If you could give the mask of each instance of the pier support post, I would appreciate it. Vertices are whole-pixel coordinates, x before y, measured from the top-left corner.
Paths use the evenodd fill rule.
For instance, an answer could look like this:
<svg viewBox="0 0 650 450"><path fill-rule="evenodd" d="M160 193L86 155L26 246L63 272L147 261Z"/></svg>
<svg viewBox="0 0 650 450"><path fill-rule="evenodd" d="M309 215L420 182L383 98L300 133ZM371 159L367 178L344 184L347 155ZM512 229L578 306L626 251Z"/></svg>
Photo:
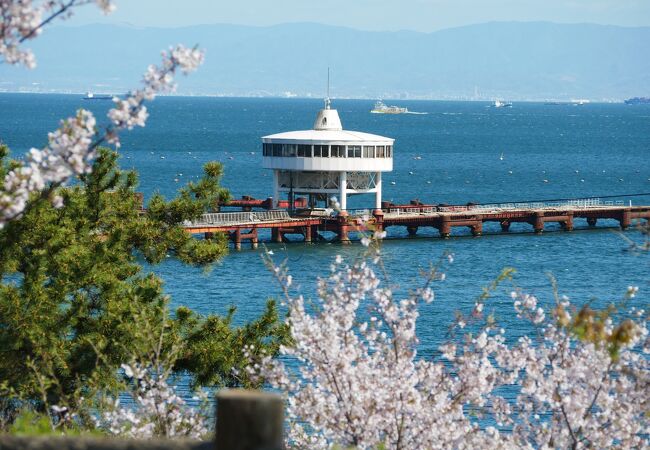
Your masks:
<svg viewBox="0 0 650 450"><path fill-rule="evenodd" d="M441 236L444 240L449 238L451 233L451 229L450 218L447 216L442 216L439 228L439 232Z"/></svg>
<svg viewBox="0 0 650 450"><path fill-rule="evenodd" d="M312 227L311 225L307 225L305 228L304 233L304 239L305 243L311 243L312 241Z"/></svg>
<svg viewBox="0 0 650 450"><path fill-rule="evenodd" d="M382 210L380 209L376 209L373 211L373 215L375 219L375 231L379 232L383 231L384 227L383 222L384 224L384 214Z"/></svg>
<svg viewBox="0 0 650 450"><path fill-rule="evenodd" d="M573 212L568 212L567 214L567 218L565 221L561 222L561 225L564 231L573 231L574 227L573 220Z"/></svg>
<svg viewBox="0 0 650 450"><path fill-rule="evenodd" d="M481 220L478 220L475 224L470 227L472 232L473 236L477 237L482 235L482 231L483 227L482 226L483 224Z"/></svg>
<svg viewBox="0 0 650 450"><path fill-rule="evenodd" d="M339 241L343 244L350 244L349 234L348 236L349 229L348 220L348 213L345 211L341 211L337 217L338 222L337 223L337 232Z"/></svg>
<svg viewBox="0 0 650 450"><path fill-rule="evenodd" d="M237 228L232 235L232 240L233 238L235 250L241 250L241 229Z"/></svg>
<svg viewBox="0 0 650 450"><path fill-rule="evenodd" d="M589 217L588 219L587 217L587 223L589 227L595 227L597 223L597 218L593 217Z"/></svg>
<svg viewBox="0 0 650 450"><path fill-rule="evenodd" d="M283 237L281 232L279 228L272 228L271 230L272 238L272 242L277 243L282 243L282 239Z"/></svg>
<svg viewBox="0 0 650 450"><path fill-rule="evenodd" d="M407 230L409 237L415 237L417 233L418 227L416 226L407 226Z"/></svg>
<svg viewBox="0 0 650 450"><path fill-rule="evenodd" d="M273 192L272 201L269 209L277 208L279 204L279 170L274 168L273 173Z"/></svg>
<svg viewBox="0 0 650 450"><path fill-rule="evenodd" d="M212 232L205 232L204 235L204 239L207 240L212 239L214 237L214 233Z"/></svg>
<svg viewBox="0 0 650 450"><path fill-rule="evenodd" d="M258 247L258 232L257 228L254 228L251 232L251 248L253 249L257 249Z"/></svg>
<svg viewBox="0 0 650 450"><path fill-rule="evenodd" d="M627 209L623 211L621 215L621 219L619 220L620 226L622 230L626 230L631 224L631 216L630 211L631 210Z"/></svg>
<svg viewBox="0 0 650 450"><path fill-rule="evenodd" d="M501 228L502 232L509 232L510 227L511 223L509 220L502 220L500 223Z"/></svg>
<svg viewBox="0 0 650 450"><path fill-rule="evenodd" d="M544 217L542 212L535 212L534 215L533 228L534 226L534 232L538 234L542 233L544 230Z"/></svg>

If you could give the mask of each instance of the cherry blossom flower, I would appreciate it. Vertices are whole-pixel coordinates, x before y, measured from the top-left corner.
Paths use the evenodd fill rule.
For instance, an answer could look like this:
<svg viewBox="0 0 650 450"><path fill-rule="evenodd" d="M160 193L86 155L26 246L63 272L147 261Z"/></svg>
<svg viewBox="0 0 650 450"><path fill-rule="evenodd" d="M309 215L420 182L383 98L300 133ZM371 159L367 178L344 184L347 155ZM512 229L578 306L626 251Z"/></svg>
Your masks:
<svg viewBox="0 0 650 450"><path fill-rule="evenodd" d="M508 345L505 330L488 319L479 327L476 319L482 317L483 301L476 303L470 317L460 316L455 325L462 334L439 347L439 355L432 360L417 357L416 323L420 301L433 301L430 282L444 279L438 271L434 271L424 287L401 299L377 276L372 265L363 259L349 266L338 256L327 279L318 280L318 299L309 303L300 295L291 295L286 266L275 267L274 274L283 287L293 345L280 348L281 359L264 358L252 362L248 370L265 378L273 388L286 392L290 426L289 443L297 448L330 448L337 445L362 449L382 447L389 449L432 448L638 448L650 446L647 410L650 405L650 368L647 357L638 348L649 349L645 312L633 311L632 318L617 323L584 307L575 311L564 297L552 311L544 312L535 296L516 290L511 293L515 315L539 333L537 338L526 336Z"/></svg>
<svg viewBox="0 0 650 450"><path fill-rule="evenodd" d="M21 48L21 44L28 40L33 39L41 34L44 26L57 18L66 19L72 15L73 8L87 4L94 3L105 14L109 14L115 10L115 4L110 0L45 0L41 1L25 0L0 0L0 55L8 64L19 64L33 69L36 65L36 59L31 50Z"/></svg>
<svg viewBox="0 0 650 450"><path fill-rule="evenodd" d="M145 367L138 364L123 364L124 375L131 380L132 390L131 395L134 405L130 408L120 407L120 399L115 399L110 410L103 413L97 421L97 426L113 435L135 438L149 438L156 436L171 438L185 437L196 439L204 438L208 432L210 424L209 415L202 411L189 407L186 403L175 391L174 387L169 386L163 375L164 371L151 366Z"/></svg>
<svg viewBox="0 0 650 450"><path fill-rule="evenodd" d="M98 128L94 115L89 111L82 109L78 110L75 116L62 120L59 129L49 134L47 147L40 149L32 148L25 157L23 165L7 173L0 185L0 229L8 221L20 217L25 210L31 195L39 193L49 198L55 207L63 206L62 198L54 193L54 189L72 178L90 172L97 147L105 142L119 146L119 131L145 125L148 114L144 102L155 98L158 93L172 92L175 88L174 76L178 71L187 74L197 69L203 61L203 51L178 45L162 53L162 62L160 66L150 65L143 77L143 88L132 92L123 99L114 97L115 106L108 114L111 124L102 130ZM0 53L6 63L33 66L33 56L30 51L20 49L19 44L38 35L45 24L57 17L68 18L72 7L93 2L107 14L115 8L113 2L106 0L87 0L45 1L38 4L30 0L0 0Z"/></svg>

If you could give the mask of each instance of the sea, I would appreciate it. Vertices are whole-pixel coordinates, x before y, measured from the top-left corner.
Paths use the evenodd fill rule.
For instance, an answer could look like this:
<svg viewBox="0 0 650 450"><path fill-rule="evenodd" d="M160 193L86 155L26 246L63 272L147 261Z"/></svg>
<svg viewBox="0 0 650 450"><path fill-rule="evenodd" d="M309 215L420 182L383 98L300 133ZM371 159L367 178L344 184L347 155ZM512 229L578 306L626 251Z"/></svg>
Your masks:
<svg viewBox="0 0 650 450"><path fill-rule="evenodd" d="M388 102L422 114L371 114L373 100L334 99L332 105L339 112L344 128L394 137L394 171L384 176L384 199L403 204L415 198L425 203L503 203L593 197L636 205L650 205L650 105L635 105L591 103L582 105L515 102L510 108L492 108L489 102L417 101L404 100ZM499 285L484 308L493 314L511 339L534 331L514 315L510 293L515 288L536 295L547 308L554 303L553 278L560 294L568 296L577 306L587 303L600 306L621 301L629 286L639 286L638 294L627 306L647 306L650 295L650 254L630 250L630 241L643 242L639 230L619 232L616 221L600 221L596 229L587 229L586 223L576 220L576 231L564 232L552 223L538 236L527 224L513 224L510 234L502 234L497 226L486 226L484 236L474 237L467 231L455 230L450 239L442 240L434 229L421 229L413 239L402 229L389 229L388 238L382 244L382 256L388 279L399 297L423 283L422 272L437 263L446 252L454 253L453 263L444 264L445 280L435 284L435 302L421 307L418 328L420 357L435 357L437 346L444 341L456 311L469 312L475 300L505 267L516 269L513 281ZM323 100L317 99L233 98L205 97L160 97L147 106L150 116L146 127L123 133L120 165L138 171L141 191L148 197L157 191L170 199L184 182L200 178L204 162L221 161L226 169L222 184L237 198L245 194L264 199L272 194L271 173L262 168L261 136L284 131L310 129ZM315 299L317 277L326 277L337 254L352 262L366 250L358 242L348 246L330 243L303 244L298 236L289 244L266 244L255 251L244 244L241 251L233 250L209 271L185 266L171 257L159 265L144 267L162 277L173 308L183 304L203 314L225 314L231 305L238 307L234 322L241 324L260 315L268 298L281 298L281 291L262 261L262 253L271 250L276 263L286 261L292 274L296 293ZM5 94L0 95L0 138L16 156L46 144L48 131L56 129L61 118L73 115L78 108L89 108L103 124L111 101L84 101L81 95ZM374 198L370 195L351 198L349 207L372 208Z"/></svg>

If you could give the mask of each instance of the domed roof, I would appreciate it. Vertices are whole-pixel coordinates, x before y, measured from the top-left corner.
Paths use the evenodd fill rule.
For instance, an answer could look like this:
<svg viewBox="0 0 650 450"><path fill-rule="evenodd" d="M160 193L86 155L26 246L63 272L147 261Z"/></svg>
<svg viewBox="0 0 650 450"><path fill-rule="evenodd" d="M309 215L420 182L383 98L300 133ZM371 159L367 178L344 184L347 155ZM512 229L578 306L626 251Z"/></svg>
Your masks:
<svg viewBox="0 0 650 450"><path fill-rule="evenodd" d="M330 102L328 97L325 101L325 108L320 110L318 113L312 130L306 130L283 132L261 137L265 140L315 141L322 142L329 141L344 142L384 142L387 144L393 143L394 139L389 138L378 135L363 132L343 130L342 124L338 114L337 110L330 108Z"/></svg>

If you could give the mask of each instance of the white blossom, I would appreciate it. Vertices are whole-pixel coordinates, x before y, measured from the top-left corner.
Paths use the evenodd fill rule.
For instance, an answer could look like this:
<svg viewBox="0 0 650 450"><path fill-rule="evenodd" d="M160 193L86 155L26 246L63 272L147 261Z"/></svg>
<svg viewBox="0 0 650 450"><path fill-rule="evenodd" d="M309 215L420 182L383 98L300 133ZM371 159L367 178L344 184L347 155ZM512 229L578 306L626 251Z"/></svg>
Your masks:
<svg viewBox="0 0 650 450"><path fill-rule="evenodd" d="M0 0L0 55L6 63L23 65L33 69L36 65L36 59L31 50L21 48L21 44L40 35L45 24L56 18L67 19L72 15L72 8L93 2L101 9L104 14L108 14L115 10L115 4L110 0L45 0L41 1L27 0Z"/></svg>
<svg viewBox="0 0 650 450"><path fill-rule="evenodd" d="M184 400L176 394L175 387L170 387L162 374L163 371L150 366L144 367L138 364L122 364L125 376L130 379L133 390L130 394L134 402L134 406L129 408L120 407L119 399L114 399L113 408L103 413L97 421L97 426L113 435L135 438L149 438L155 436L160 436L170 438L185 437L200 439L205 437L209 429L209 424L207 415L188 406Z"/></svg>
<svg viewBox="0 0 650 450"><path fill-rule="evenodd" d="M148 115L144 101L153 99L158 92L168 92L174 89L174 75L177 70L187 73L195 69L203 60L203 52L180 45L163 53L162 67L150 66L143 79L144 87L132 93L124 99L114 98L116 106L107 113L112 124L102 134L98 132L95 116L89 111L80 109L75 116L62 121L60 128L48 135L48 145L42 149L32 148L28 153L22 166L7 173L0 188L0 229L7 222L22 215L32 194L54 188L65 183L73 177L90 172L95 154L96 146L105 141L119 146L119 131L137 126L144 126ZM54 195L51 201L55 207L62 207L62 197Z"/></svg>
<svg viewBox="0 0 650 450"><path fill-rule="evenodd" d="M275 272L287 297L292 346L282 347L279 361L266 357L250 364L249 373L259 373L275 388L286 392L290 431L289 442L297 448L324 448L341 447L402 449L419 448L640 448L650 446L647 410L650 405L650 374L648 360L636 347L648 348L648 331L643 318L616 326L610 319L604 323L602 341L579 340L567 325L573 316L565 314L570 305L566 299L550 315L541 308L536 297L516 290L511 294L516 316L540 332L538 340L526 336L507 346L504 329L487 324L476 333L476 316L456 321L465 334L439 347L441 359L417 358L416 321L418 317L418 301L431 295L421 288L402 300L395 299L392 289L384 287L370 265L363 260L349 267L338 256L328 279L318 281L318 301L306 304L302 296L291 296L286 281L286 267ZM624 327L628 337L614 352L610 342ZM297 361L297 375L285 361ZM480 313L484 303L476 302L473 311ZM504 397L504 388L512 393Z"/></svg>

